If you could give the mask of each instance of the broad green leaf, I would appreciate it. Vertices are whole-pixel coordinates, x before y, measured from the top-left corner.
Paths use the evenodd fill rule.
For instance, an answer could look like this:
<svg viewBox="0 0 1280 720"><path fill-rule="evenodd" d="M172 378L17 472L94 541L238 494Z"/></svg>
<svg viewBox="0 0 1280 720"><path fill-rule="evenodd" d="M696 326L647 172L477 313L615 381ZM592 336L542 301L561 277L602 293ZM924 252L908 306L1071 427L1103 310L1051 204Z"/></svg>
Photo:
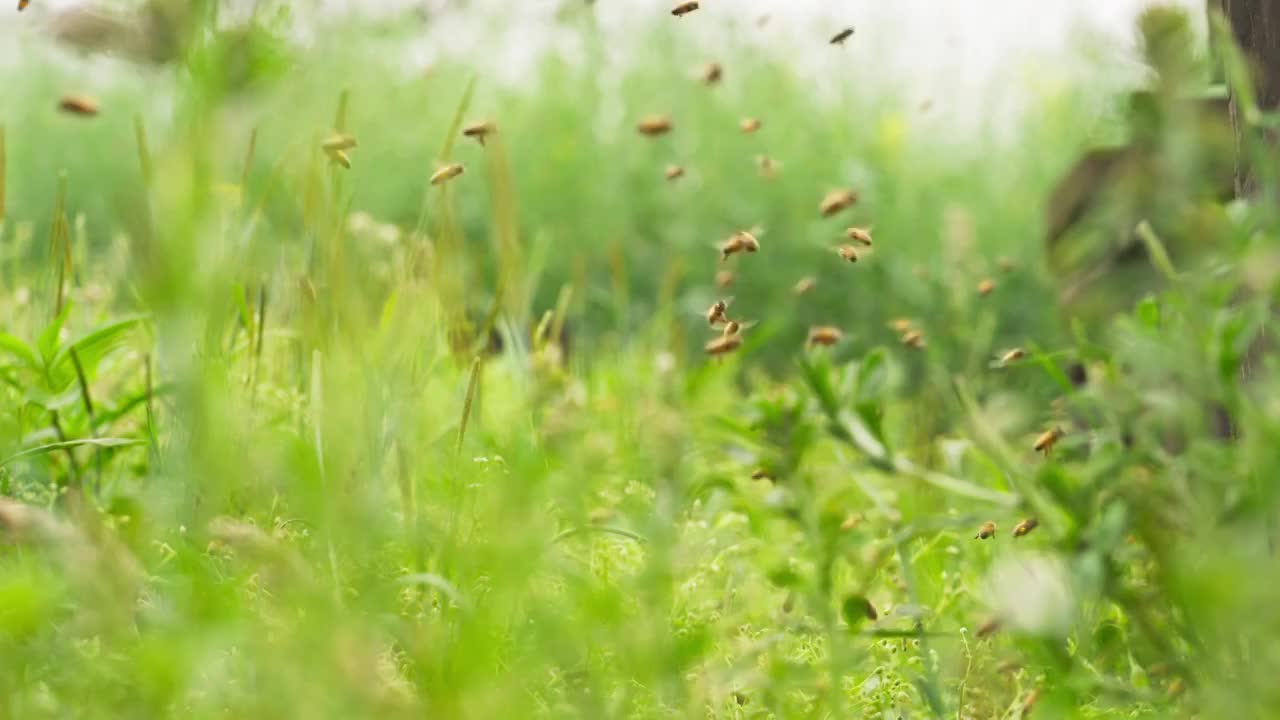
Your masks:
<svg viewBox="0 0 1280 720"><path fill-rule="evenodd" d="M0 352L6 353L13 357L29 368L34 370L40 368L40 361L35 350L18 338L7 333L0 333Z"/></svg>

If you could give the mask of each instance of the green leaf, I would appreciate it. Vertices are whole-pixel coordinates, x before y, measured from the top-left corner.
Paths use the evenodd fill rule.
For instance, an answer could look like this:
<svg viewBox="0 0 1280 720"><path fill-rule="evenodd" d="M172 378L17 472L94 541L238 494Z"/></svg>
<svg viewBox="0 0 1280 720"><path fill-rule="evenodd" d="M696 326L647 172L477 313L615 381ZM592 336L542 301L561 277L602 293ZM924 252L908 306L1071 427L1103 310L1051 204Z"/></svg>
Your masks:
<svg viewBox="0 0 1280 720"><path fill-rule="evenodd" d="M34 349L18 338L7 333L0 333L0 351L10 355L32 370L38 370L40 366L40 361Z"/></svg>
<svg viewBox="0 0 1280 720"><path fill-rule="evenodd" d="M1150 329L1154 330L1158 329L1160 322L1160 310L1155 298L1150 295L1141 299L1137 304L1135 310L1135 314L1140 324Z"/></svg>
<svg viewBox="0 0 1280 720"><path fill-rule="evenodd" d="M780 568L770 573L768 577L771 583L778 587L786 588L791 587L795 587L801 584L802 580L801 576L789 568Z"/></svg>
<svg viewBox="0 0 1280 720"><path fill-rule="evenodd" d="M59 350L51 363L54 369L59 369L65 362L69 367L71 347L75 349L87 375L92 376L102 358L115 349L122 343L127 333L144 320L147 316L139 314L126 317L99 327L93 330Z"/></svg>
<svg viewBox="0 0 1280 720"><path fill-rule="evenodd" d="M1 467L21 458L43 454L67 448L72 448L82 446L90 446L108 448L142 444L140 440L121 438L86 438L82 439L51 443L27 449L0 460Z"/></svg>
<svg viewBox="0 0 1280 720"><path fill-rule="evenodd" d="M59 314L40 334L37 339L37 347L42 358L47 362L52 360L58 347L59 335L69 314L71 307L71 303L67 302Z"/></svg>
<svg viewBox="0 0 1280 720"><path fill-rule="evenodd" d="M888 390L889 370L887 364L887 351L881 347L877 347L865 354L858 365L856 380L856 397L858 404L883 399Z"/></svg>

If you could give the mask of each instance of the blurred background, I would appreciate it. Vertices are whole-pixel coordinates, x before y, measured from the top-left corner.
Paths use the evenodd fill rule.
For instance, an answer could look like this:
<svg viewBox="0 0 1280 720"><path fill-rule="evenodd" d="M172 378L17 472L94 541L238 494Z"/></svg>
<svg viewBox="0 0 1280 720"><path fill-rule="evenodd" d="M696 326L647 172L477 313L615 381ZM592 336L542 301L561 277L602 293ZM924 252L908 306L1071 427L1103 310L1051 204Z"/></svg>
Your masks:
<svg viewBox="0 0 1280 720"><path fill-rule="evenodd" d="M405 1L37 0L0 10L0 602L0 717L1076 717L1270 717L1280 628L1274 574L1280 403L1267 329L1280 275L1273 166L1276 118L1260 47L1236 48L1231 26L1202 1L704 0L683 15L654 0ZM758 240L758 252L723 252L741 231ZM707 315L723 299L737 332Z"/></svg>

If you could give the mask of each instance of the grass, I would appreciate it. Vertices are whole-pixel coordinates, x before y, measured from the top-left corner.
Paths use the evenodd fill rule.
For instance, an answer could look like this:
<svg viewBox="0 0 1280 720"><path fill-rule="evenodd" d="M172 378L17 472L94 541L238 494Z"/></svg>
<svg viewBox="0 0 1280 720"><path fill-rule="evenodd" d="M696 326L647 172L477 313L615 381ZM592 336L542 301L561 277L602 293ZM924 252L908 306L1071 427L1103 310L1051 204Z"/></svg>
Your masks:
<svg viewBox="0 0 1280 720"><path fill-rule="evenodd" d="M669 28L652 30L652 57L620 67L545 59L528 88L506 89L455 63L407 77L355 26L346 39L299 53L284 77L235 93L218 73L218 47L196 48L184 73L143 78L123 68L100 93L104 113L93 121L49 115L76 67L24 68L1 118L8 139L0 292L0 710L10 717L1022 717L1265 717L1274 703L1276 615L1274 528L1280 420L1272 358L1253 357L1247 379L1236 370L1265 328L1278 276L1275 209L1264 204L1196 205L1209 252L1188 260L1164 217L1141 227L1159 289L1092 318L1063 315L1039 239L1049 186L1091 138L1120 136L1105 87L1068 86L1033 109L1015 143L980 133L959 147L899 97L843 91L823 98L774 61L733 52L724 86L707 89L688 76L703 57ZM736 296L729 314L757 321L737 354L706 360L701 313L721 293ZM758 223L762 251L733 260L734 287L716 290L717 240ZM875 253L851 267L829 250L851 222L875 225ZM863 192L853 212L825 221L816 210L825 191L845 185ZM338 129L358 138L349 172L325 158L319 140ZM671 112L676 131L650 141L631 127L646 112ZM832 348L804 349L810 324L839 325L847 338ZM500 129L484 146L459 138L462 124L489 117ZM888 323L910 317L928 344L908 349ZM463 162L467 172L440 187L426 181L441 161ZM1060 424L1067 432L1049 455L1031 449L1038 434ZM757 177L752 158L765 152L782 163L776 179ZM1005 368L991 361L1011 345L1029 352ZM484 353L486 327L500 330L503 352ZM790 289L805 274L818 278L813 292L796 298ZM765 120L755 136L735 130L748 114ZM676 184L661 175L671 161L690 171ZM1217 431L1215 408L1231 417L1230 438ZM994 540L973 539L986 520L999 526ZM1013 526L1033 517L1039 526L1015 540Z"/></svg>

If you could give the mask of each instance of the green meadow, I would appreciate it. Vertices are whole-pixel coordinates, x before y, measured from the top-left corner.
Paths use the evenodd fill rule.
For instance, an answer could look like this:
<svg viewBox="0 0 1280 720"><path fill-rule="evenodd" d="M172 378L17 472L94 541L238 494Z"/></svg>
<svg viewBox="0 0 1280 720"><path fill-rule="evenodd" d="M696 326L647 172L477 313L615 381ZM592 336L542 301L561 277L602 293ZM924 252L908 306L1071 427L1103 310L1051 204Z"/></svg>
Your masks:
<svg viewBox="0 0 1280 720"><path fill-rule="evenodd" d="M304 47L281 40L282 15L235 39L202 26L181 62L164 70L66 55L34 44L3 75L0 253L0 718L951 718L1270 717L1280 698L1270 674L1280 666L1280 560L1276 557L1280 422L1275 355L1261 351L1280 275L1275 203L1203 197L1200 137L1162 105L1155 183L1098 187L1104 201L1065 243L1111 243L1140 221L1138 260L1094 274L1088 310L1064 301L1064 274L1044 243L1050 193L1085 149L1134 137L1126 86L1100 67L1076 81L1036 85L1012 132L984 124L954 132L937 108L858 80L875 69L842 65L835 46L829 83L814 82L736 35L712 57L660 8L627 60L614 57L583 9L561 19L582 41L582 57L543 56L519 83L497 82L483 62L454 58L405 72L397 32L355 22ZM734 351L710 358L707 308L728 297L727 316L744 324ZM836 253L850 226L869 227L874 240L852 264ZM717 244L746 229L761 249L721 259ZM858 192L854 207L823 217L822 198L842 187ZM1182 70L1207 84L1214 58L1198 45ZM58 111L69 93L92 94L96 116ZM651 113L670 116L671 132L646 138L635 124ZM1135 193L1160 214L1104 212ZM815 325L842 331L831 347L806 341ZM701 82L698 67L713 59L725 67L718 85ZM349 169L321 144L346 133ZM480 144L461 129L486 119L497 128ZM446 183L428 181L443 162L465 168ZM1244 82L1228 46L1228 84Z"/></svg>

